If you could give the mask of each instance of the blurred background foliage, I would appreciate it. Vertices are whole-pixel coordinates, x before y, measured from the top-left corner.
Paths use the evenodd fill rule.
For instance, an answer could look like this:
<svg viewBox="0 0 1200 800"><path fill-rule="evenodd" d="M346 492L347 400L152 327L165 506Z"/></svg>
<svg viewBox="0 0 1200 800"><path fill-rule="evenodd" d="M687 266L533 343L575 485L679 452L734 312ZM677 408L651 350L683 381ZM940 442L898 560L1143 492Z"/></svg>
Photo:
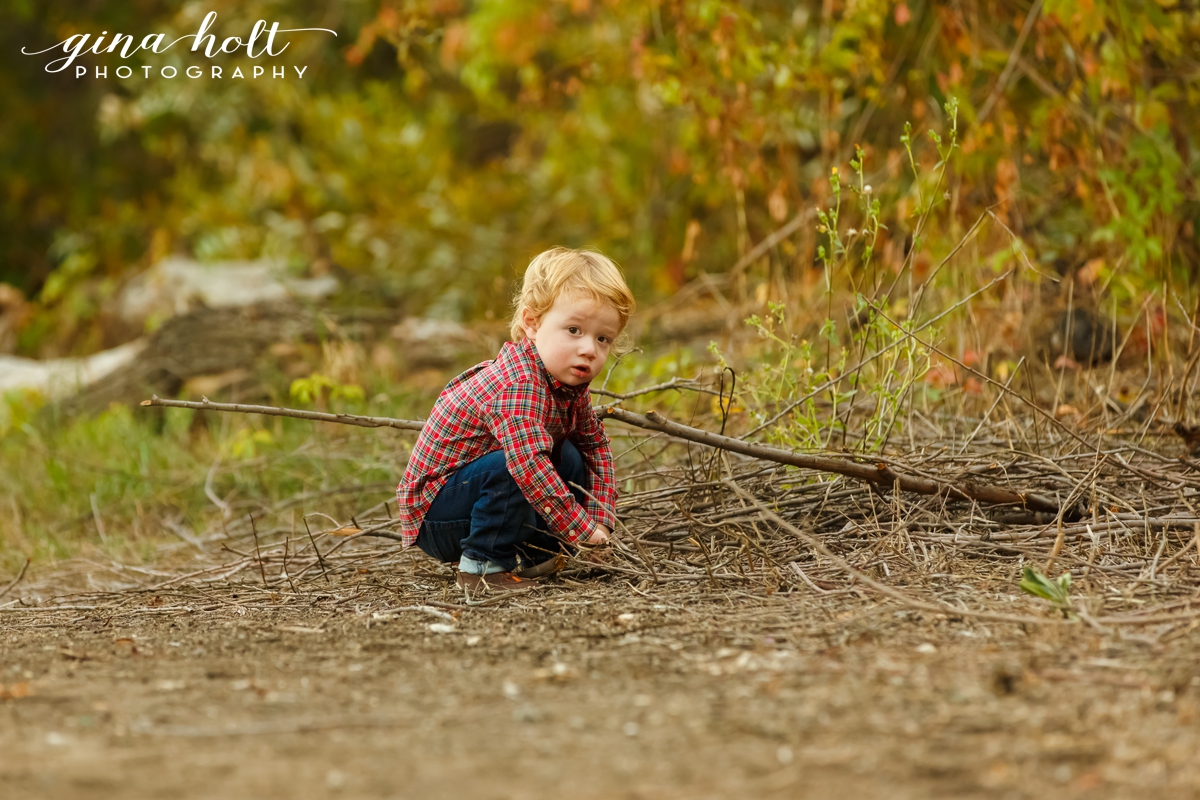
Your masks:
<svg viewBox="0 0 1200 800"><path fill-rule="evenodd" d="M854 363L904 341L900 326L957 310L930 332L959 363L908 343L802 407L764 437L787 448L883 450L913 417L937 404L963 419L995 408L994 393L955 364L974 365L1007 382L1047 328L1036 309L1091 303L1129 332L1124 353L1138 361L1159 338L1170 361L1169 316L1184 311L1174 337L1194 331L1200 248L1196 231L1200 10L1175 0L810 0L806 1L412 0L0 1L0 351L41 358L88 354L139 335L118 320L113 301L130 280L169 255L208 261L274 258L298 276L336 275L344 289L330 304L485 323L474 328L503 332L510 294L528 258L552 244L599 247L622 263L640 303L639 321L674 318L675 344L739 326L759 348L743 364L735 342L630 355L604 375L617 393L737 363L737 399L662 394L644 400L695 424L744 430ZM73 418L20 391L0 402L0 568L16 572L26 556L58 558L92 546L137 557L147 543L319 502L322 514L347 515L390 496L412 437L255 416L155 415L115 403L93 419ZM440 369L410 369L409 346L393 338L364 344L347 336L288 344L243 377L259 400L406 418L423 417L451 373L495 352L496 341ZM337 31L284 34L289 50L261 65L287 67L287 79L254 78L244 53L202 59L181 47L143 60L85 55L88 77L43 71L52 55L26 56L76 33L193 34L213 10L216 36L246 36L256 21ZM1111 372L1108 393L1135 407L1148 382L1127 391ZM1060 370L1046 407L1071 414ZM177 67L178 78L144 77L141 65ZM226 383L181 393L242 397ZM619 440L617 454L637 458L636 441ZM867 315L868 297L892 318Z"/></svg>
<svg viewBox="0 0 1200 800"><path fill-rule="evenodd" d="M503 317L513 281L530 256L552 244L597 246L623 263L640 298L662 297L702 272L721 273L794 215L830 202L830 171L863 147L865 178L884 201L878 264L898 271L919 202L914 173L929 172L939 157L922 132L946 127L945 102L959 103L959 141L924 246L938 259L988 207L1046 264L1101 263L1106 283L1120 299L1196 276L1196 155L1200 11L1176 0L734 1L516 0L424 0L129 2L0 0L7 22L0 30L0 279L23 290L34 309L18 335L18 353L39 356L84 353L106 345L105 303L127 278L173 252L205 260L278 256L302 274L337 273L357 298L454 319ZM24 56L77 32L194 33L207 12L218 11L215 34L245 36L257 19L338 32L287 34L288 79L210 79L207 61L180 47L134 65L133 78L115 78L116 56L87 56L88 78L42 71L49 56ZM745 293L749 282L821 282L815 225L805 225L733 277L732 292ZM981 252L996 272L1016 258L1006 232L997 232ZM205 67L201 79L143 77L139 64ZM899 139L908 120L921 135L913 171ZM253 64L242 53L214 60L227 69ZM107 64L110 78L95 78L90 70Z"/></svg>

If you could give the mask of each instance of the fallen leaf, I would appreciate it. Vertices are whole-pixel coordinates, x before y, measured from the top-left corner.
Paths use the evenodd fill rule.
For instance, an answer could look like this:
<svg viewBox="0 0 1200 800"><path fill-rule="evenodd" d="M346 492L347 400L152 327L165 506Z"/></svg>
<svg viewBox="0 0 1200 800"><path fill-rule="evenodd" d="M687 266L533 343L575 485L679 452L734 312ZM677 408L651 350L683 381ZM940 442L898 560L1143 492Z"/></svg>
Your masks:
<svg viewBox="0 0 1200 800"><path fill-rule="evenodd" d="M33 692L29 682L21 682L8 685L0 684L0 700L18 699L30 696Z"/></svg>
<svg viewBox="0 0 1200 800"><path fill-rule="evenodd" d="M122 637L114 640L114 653L118 655L127 656L137 655L139 652L134 639L127 637Z"/></svg>

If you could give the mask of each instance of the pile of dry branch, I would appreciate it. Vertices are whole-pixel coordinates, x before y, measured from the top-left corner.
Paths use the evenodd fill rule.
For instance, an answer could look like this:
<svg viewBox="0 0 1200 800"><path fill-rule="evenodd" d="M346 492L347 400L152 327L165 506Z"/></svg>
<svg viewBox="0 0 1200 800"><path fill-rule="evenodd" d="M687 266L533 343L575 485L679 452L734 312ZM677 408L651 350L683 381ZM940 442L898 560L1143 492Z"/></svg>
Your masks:
<svg viewBox="0 0 1200 800"><path fill-rule="evenodd" d="M1176 636L1200 624L1200 465L1185 456L1152 450L1144 438L1104 432L1091 438L1065 428L1006 420L982 426L951 418L908 433L919 445L903 458L796 454L621 410L615 404L602 413L631 425L618 461L623 492L617 509L621 524L605 562L577 561L543 590L587 584L647 595L762 596L797 592L825 597L852 594L935 614L1029 624L1088 624L1102 631L1147 625L1154 639ZM397 545L388 487L372 487L380 500L343 519L323 514L321 497L298 498L190 536L153 569L92 561L74 562L77 587L68 597L51 597L48 580L0 589L0 613L184 613L228 606L349 603L383 612L449 609L507 601L502 598L463 598L454 587L450 568ZM148 404L279 414L377 427L420 428L420 422L154 399ZM1075 576L1069 600L1059 608L1019 592L1018 585L1024 567Z"/></svg>

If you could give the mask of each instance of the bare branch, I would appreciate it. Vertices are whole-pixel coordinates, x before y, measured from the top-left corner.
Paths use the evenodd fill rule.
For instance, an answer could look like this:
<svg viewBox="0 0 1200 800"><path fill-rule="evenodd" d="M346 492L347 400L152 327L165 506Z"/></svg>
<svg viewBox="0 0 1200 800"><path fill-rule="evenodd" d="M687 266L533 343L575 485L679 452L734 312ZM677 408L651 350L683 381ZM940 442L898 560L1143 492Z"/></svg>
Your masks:
<svg viewBox="0 0 1200 800"><path fill-rule="evenodd" d="M898 473L882 462L871 464L841 460L825 456L803 454L712 433L671 421L651 410L644 416L618 408L606 407L599 414L634 426L662 432L679 438L761 459L803 468L843 475L882 487L897 487L901 490L924 495L937 495L1001 505L1014 505L1033 511L1063 513L1065 519L1071 522L1080 517L1079 509L1062 507L1052 499L1041 495L967 480L953 483L927 477Z"/></svg>
<svg viewBox="0 0 1200 800"><path fill-rule="evenodd" d="M372 428L387 427L403 430L419 431L423 428L424 422L381 417L372 417L347 414L308 411L288 408L241 404L215 403L203 398L201 402L163 399L155 395L151 399L142 401L140 405L145 407L154 406L184 408L205 411L216 411L259 414L346 424Z"/></svg>
<svg viewBox="0 0 1200 800"><path fill-rule="evenodd" d="M0 599L5 596L22 581L32 560L27 558L26 562L15 579L11 582L2 590L0 590Z"/></svg>

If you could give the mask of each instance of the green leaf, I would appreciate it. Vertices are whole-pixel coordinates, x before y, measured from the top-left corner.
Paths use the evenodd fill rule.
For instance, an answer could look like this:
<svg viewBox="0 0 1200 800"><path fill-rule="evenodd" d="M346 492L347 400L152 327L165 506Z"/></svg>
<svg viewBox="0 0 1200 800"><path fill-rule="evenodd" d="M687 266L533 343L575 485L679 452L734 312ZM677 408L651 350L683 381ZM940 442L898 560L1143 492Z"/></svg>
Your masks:
<svg viewBox="0 0 1200 800"><path fill-rule="evenodd" d="M1056 580L1052 580L1033 568L1026 566L1023 570L1023 577L1019 584L1019 588L1027 593L1043 598L1064 609L1070 605L1069 591L1071 583L1071 577L1069 573L1065 573Z"/></svg>

